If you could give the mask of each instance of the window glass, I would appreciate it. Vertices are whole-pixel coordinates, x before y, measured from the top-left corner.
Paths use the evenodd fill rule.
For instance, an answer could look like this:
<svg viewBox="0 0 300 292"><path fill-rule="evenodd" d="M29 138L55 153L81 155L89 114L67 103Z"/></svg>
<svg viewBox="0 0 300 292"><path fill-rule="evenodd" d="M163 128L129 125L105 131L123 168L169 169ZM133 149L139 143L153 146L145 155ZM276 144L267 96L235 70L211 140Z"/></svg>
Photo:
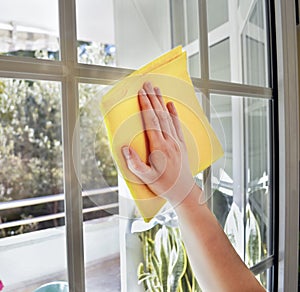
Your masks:
<svg viewBox="0 0 300 292"><path fill-rule="evenodd" d="M232 9L229 19L226 23L219 23L213 31L209 30L208 36L209 44L210 78L215 80L228 81L245 84L266 87L270 86L269 67L269 38L267 28L266 2L262 0L256 1L243 1L243 7L236 7L236 11ZM210 19L217 21L219 11L223 11L219 7L225 3L219 0L217 1L208 1L208 23L210 23ZM210 11L210 6L214 8ZM214 2L216 7L212 6ZM226 75L224 70L226 67Z"/></svg>
<svg viewBox="0 0 300 292"><path fill-rule="evenodd" d="M77 12L77 24L78 58L80 63L85 63L97 65L105 65L136 69L156 58L162 54L179 45L186 46L193 42L198 42L198 5L196 0L188 1L162 1L158 0L148 1L141 1L131 0L127 1L119 0L112 1L108 0L99 1L89 0L76 0ZM187 50L190 56L200 51L196 48L191 51Z"/></svg>
<svg viewBox="0 0 300 292"><path fill-rule="evenodd" d="M271 105L270 101L261 99L211 95L211 105L213 112L211 116L211 122L219 137L224 149L224 157L212 166L212 189L215 190L212 199L212 208L233 245L249 267L253 266L273 253L271 241L272 237L272 194L270 185L271 181L271 142L270 117ZM218 127L214 126L220 120L223 125L224 136L218 133ZM227 137L224 141L222 137Z"/></svg>
<svg viewBox="0 0 300 292"><path fill-rule="evenodd" d="M230 55L230 46L229 39L226 39L216 44L215 44L209 48L209 60L210 78L212 79L226 81L230 81L231 79Z"/></svg>
<svg viewBox="0 0 300 292"><path fill-rule="evenodd" d="M246 60L244 68L244 81L249 84L253 85L262 86L266 86L266 73L265 75L266 67L266 63L264 51L265 51L265 47L264 43L260 42L249 37L247 37L245 42L246 46Z"/></svg>
<svg viewBox="0 0 300 292"><path fill-rule="evenodd" d="M265 19L264 15L264 11L263 0L257 0L257 2L256 2L252 12L251 13L250 18L250 22L256 25L262 29L264 29L265 24L264 23Z"/></svg>
<svg viewBox="0 0 300 292"><path fill-rule="evenodd" d="M85 253L86 281L87 291L93 292L100 291L120 291L119 229L118 212L117 172L111 156L102 116L100 110L100 101L102 93L108 89L103 86L90 84L79 84L80 126L81 162L81 178L83 194L84 238Z"/></svg>
<svg viewBox="0 0 300 292"><path fill-rule="evenodd" d="M211 31L217 28L227 22L229 17L228 14L228 0L211 0L206 2L207 4L207 15L208 27L208 31Z"/></svg>
<svg viewBox="0 0 300 292"><path fill-rule="evenodd" d="M0 79L0 130L1 136L0 159L0 262L4 268L1 272L1 278L6 288L12 291L23 291L27 287L35 288L48 280L66 280L64 212L63 175L62 158L61 125L61 87L59 82L21 80L11 79Z"/></svg>
<svg viewBox="0 0 300 292"><path fill-rule="evenodd" d="M105 65L114 66L116 61L115 59L116 49L116 42L114 28L115 30L114 11L114 1L108 0L97 1L91 0L76 0L77 31L78 49L78 62L97 65Z"/></svg>
<svg viewBox="0 0 300 292"><path fill-rule="evenodd" d="M274 290L273 286L274 286L271 280L273 276L273 272L274 268L272 267L268 269L267 269L261 273L257 275L256 276L256 277L258 280L267 291L275 291L271 289L273 288Z"/></svg>
<svg viewBox="0 0 300 292"><path fill-rule="evenodd" d="M198 1L196 0L186 0L186 11L187 11L186 15L187 21L188 39L188 43L190 43L196 40L198 40L199 30L199 17L198 12L199 10L198 5Z"/></svg>
<svg viewBox="0 0 300 292"><path fill-rule="evenodd" d="M1 1L0 26L0 53L1 55L30 57L55 60L59 59L59 40L58 1L48 0L41 1L37 0L29 0L25 1L19 0Z"/></svg>
<svg viewBox="0 0 300 292"><path fill-rule="evenodd" d="M170 2L171 6L171 15L170 21L171 19L172 39L172 45L175 46L186 43L185 22L185 1L173 0Z"/></svg>
<svg viewBox="0 0 300 292"><path fill-rule="evenodd" d="M190 75L194 77L200 77L200 55L201 54L197 53L188 58L188 62L189 70Z"/></svg>

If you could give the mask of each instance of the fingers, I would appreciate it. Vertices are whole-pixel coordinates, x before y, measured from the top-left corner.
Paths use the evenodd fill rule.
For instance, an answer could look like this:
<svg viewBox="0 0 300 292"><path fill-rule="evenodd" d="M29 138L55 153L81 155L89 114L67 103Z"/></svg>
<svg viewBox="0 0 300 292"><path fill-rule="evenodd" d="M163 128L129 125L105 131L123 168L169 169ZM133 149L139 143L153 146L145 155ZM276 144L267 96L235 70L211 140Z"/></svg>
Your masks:
<svg viewBox="0 0 300 292"><path fill-rule="evenodd" d="M145 128L147 132L150 141L151 143L152 138L155 139L173 137L176 132L172 124L172 120L163 99L159 88L153 88L150 82L146 82L143 87L143 88L139 93L139 100L141 107ZM161 134L153 133L160 130Z"/></svg>
<svg viewBox="0 0 300 292"><path fill-rule="evenodd" d="M153 148L157 142L161 141L165 138L164 137L162 133L159 120L154 110L150 101L147 96L145 91L142 89L138 92L138 96L141 109L142 116L144 124L144 127L149 140L150 146L150 148Z"/></svg>
<svg viewBox="0 0 300 292"><path fill-rule="evenodd" d="M125 146L121 149L126 162L128 169L134 174L143 182L147 184L147 185L152 183L157 180L165 170L167 164L165 156L161 151L155 151L150 154L150 167L142 161L137 153L130 147Z"/></svg>
<svg viewBox="0 0 300 292"><path fill-rule="evenodd" d="M122 148L122 153L124 157L127 164L128 169L137 176L137 177L142 178L151 172L151 168L142 161L139 156L132 148L125 146L123 147Z"/></svg>
<svg viewBox="0 0 300 292"><path fill-rule="evenodd" d="M180 141L184 143L184 137L181 126L180 122L175 106L173 102L170 102L167 104L167 108L169 112L172 119L172 120L176 134Z"/></svg>

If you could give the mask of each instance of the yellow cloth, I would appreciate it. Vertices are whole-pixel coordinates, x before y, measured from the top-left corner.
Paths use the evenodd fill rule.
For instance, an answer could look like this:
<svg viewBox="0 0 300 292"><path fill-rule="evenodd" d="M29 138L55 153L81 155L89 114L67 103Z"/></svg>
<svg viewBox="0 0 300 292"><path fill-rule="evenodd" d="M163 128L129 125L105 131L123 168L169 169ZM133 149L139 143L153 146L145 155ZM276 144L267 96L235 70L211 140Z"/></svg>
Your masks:
<svg viewBox="0 0 300 292"><path fill-rule="evenodd" d="M183 130L187 146L191 171L195 175L206 168L223 155L223 151L220 143L209 123L196 97L191 80L187 71L186 62L187 60L186 53L182 51L182 47L177 47L138 70L134 72L116 84L108 93L103 96L100 106L104 119L110 144L112 154L121 173L141 214L145 221L150 221L161 208L166 201L152 193L148 187L140 182L127 168L121 152L121 147L125 145L131 145L137 152L145 163L148 157L148 150L137 95L138 90L142 88L144 81L150 81L153 86L160 88L165 102L172 100L176 107Z"/></svg>

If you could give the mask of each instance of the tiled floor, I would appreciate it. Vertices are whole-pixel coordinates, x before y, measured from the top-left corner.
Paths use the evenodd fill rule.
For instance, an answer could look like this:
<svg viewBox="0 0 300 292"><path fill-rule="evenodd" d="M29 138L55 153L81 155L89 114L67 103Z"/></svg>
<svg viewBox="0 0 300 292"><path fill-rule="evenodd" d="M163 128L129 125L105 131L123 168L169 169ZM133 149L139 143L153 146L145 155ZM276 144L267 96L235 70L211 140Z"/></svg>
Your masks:
<svg viewBox="0 0 300 292"><path fill-rule="evenodd" d="M120 276L120 262L119 257L115 257L93 264L86 268L86 292L117 292L121 291ZM23 287L10 289L4 288L3 292L31 292L42 284L58 280L65 280L67 275L61 274L57 274L50 277L39 282L25 283Z"/></svg>
<svg viewBox="0 0 300 292"><path fill-rule="evenodd" d="M116 292L121 291L120 274L120 263L119 258L116 258L103 262L100 264L96 264L87 268L86 273L86 292Z"/></svg>

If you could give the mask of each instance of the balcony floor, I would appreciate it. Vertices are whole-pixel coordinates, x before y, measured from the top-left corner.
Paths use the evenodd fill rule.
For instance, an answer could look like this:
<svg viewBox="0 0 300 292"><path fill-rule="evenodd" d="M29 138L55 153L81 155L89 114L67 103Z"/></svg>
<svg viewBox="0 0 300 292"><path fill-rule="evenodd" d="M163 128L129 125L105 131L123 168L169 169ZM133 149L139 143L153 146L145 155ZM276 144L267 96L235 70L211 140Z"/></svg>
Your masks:
<svg viewBox="0 0 300 292"><path fill-rule="evenodd" d="M95 263L86 268L86 292L116 292L121 291L120 276L120 261L119 257L115 257L100 261L99 263ZM62 273L61 274L57 274L42 280L38 282L24 283L24 286L21 288L8 289L4 289L3 292L7 292L11 291L16 292L32 292L38 287L45 283L52 282L50 281L64 280L66 279L66 275Z"/></svg>

